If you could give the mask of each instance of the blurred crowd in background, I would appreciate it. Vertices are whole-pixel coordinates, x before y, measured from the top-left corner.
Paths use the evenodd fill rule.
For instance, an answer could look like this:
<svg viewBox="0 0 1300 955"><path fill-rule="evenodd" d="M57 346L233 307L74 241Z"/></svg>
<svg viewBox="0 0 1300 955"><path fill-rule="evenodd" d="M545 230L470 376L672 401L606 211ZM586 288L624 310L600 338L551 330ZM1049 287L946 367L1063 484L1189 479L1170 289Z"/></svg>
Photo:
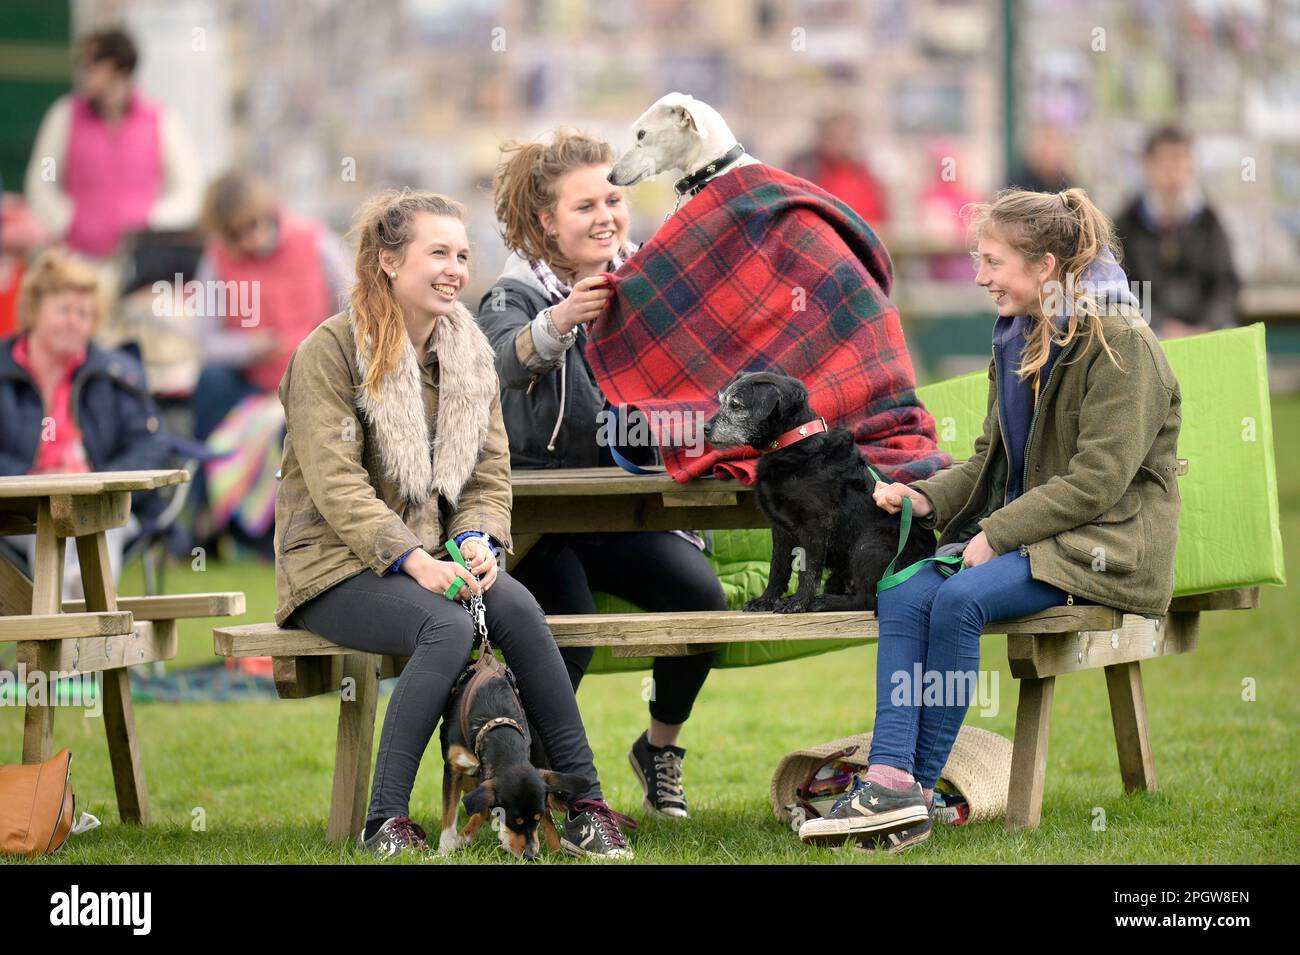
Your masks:
<svg viewBox="0 0 1300 955"><path fill-rule="evenodd" d="M1 84L18 109L6 120L0 162L0 474L188 465L197 479L187 501L137 505L134 526L115 542L115 564L145 520L177 554L225 536L270 555L275 471L284 422L275 391L294 347L338 308L354 273L345 230L360 200L386 185L436 189L467 203L476 266L463 300L475 303L505 258L488 192L500 142L568 125L590 130L623 150L630 122L663 92L678 89L718 107L751 154L814 181L852 206L882 235L896 263L895 296L922 380L985 366L991 311L974 283L960 209L1009 184L1048 192L1081 185L1115 216L1130 280L1150 284L1145 303L1156 334L1169 338L1265 319L1284 331L1300 312L1300 3L1142 0L1072 4L1050 0L737 0L733 3L441 0L371 3L211 0L21 3L0 14ZM671 206L671 182L655 181L630 190L634 240L645 241ZM106 388L130 394L131 402L103 399Z"/></svg>

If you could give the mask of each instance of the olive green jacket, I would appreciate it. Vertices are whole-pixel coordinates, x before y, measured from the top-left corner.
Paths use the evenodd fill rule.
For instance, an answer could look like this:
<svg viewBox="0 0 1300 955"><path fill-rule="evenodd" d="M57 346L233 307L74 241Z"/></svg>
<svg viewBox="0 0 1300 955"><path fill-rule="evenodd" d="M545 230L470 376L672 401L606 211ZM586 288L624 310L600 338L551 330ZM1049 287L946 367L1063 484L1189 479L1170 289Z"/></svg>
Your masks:
<svg viewBox="0 0 1300 955"><path fill-rule="evenodd" d="M914 484L933 504L934 514L921 522L922 526L942 528L939 545L969 540L982 529L991 548L999 555L1017 549L1029 557L1032 578L1055 585L1072 596L1147 616L1166 613L1172 595L1180 502L1175 451L1181 422L1180 387L1156 338L1136 310L1122 308L1103 318L1103 332L1121 367L1116 366L1096 341L1085 351L1086 335L1077 337L1061 351L1041 389L1025 448L1023 494L1005 505L1009 456L1000 423L996 351L990 364L988 404L982 435L975 440L973 456Z"/></svg>
<svg viewBox="0 0 1300 955"><path fill-rule="evenodd" d="M470 313L458 303L455 312L437 319L426 354L420 359L407 337L405 354L383 383L379 396L373 399L360 388L371 359L369 349L359 340L348 312L323 321L297 348L280 383L279 396L285 409L287 426L275 512L275 540L277 597L276 622L282 626L299 606L336 583L369 569L383 576L404 553L419 546L438 557L445 540L470 529L485 532L509 551L512 498L508 442L502 418L492 350Z"/></svg>

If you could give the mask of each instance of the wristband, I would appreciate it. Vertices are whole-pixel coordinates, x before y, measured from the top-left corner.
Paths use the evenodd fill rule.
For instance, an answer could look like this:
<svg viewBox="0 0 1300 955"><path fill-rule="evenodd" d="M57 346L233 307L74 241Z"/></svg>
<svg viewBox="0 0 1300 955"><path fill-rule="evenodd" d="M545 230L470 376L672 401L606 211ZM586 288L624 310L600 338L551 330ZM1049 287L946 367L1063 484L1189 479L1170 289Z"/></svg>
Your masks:
<svg viewBox="0 0 1300 955"><path fill-rule="evenodd" d="M542 312L546 329L555 339L567 347L571 345L576 341L577 333L576 328L571 329L565 333L560 333L553 320L552 307L547 306Z"/></svg>

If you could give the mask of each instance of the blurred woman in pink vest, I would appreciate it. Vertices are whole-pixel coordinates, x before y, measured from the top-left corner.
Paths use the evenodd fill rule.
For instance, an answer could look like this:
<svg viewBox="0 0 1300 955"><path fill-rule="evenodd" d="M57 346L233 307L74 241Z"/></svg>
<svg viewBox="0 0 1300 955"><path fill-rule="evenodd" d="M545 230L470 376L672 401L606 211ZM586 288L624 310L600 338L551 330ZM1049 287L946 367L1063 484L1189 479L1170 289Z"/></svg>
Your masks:
<svg viewBox="0 0 1300 955"><path fill-rule="evenodd" d="M142 229L167 230L191 228L196 220L204 182L200 158L180 118L134 89L131 79L139 57L135 45L127 33L115 28L90 34L81 42L76 91L59 98L48 110L39 129L25 177L25 195L35 216L53 239L90 258L101 260L111 257L125 233Z"/></svg>
<svg viewBox="0 0 1300 955"><path fill-rule="evenodd" d="M280 205L268 184L245 172L229 171L208 188L201 217L208 242L195 274L196 290L203 297L193 302L199 322L203 367L194 396L196 439L205 440L233 407L250 394L274 395L294 349L318 324L339 310L341 298L352 283L351 258L342 240L323 224L294 216Z"/></svg>
<svg viewBox="0 0 1300 955"><path fill-rule="evenodd" d="M186 313L197 317L203 366L193 395L194 433L217 458L207 464L197 484L195 497L210 509L193 524L196 539L208 546L225 531L269 558L272 554L274 488L284 424L283 412L276 394L294 349L324 320L336 313L353 279L351 258L341 240L323 224L293 216L279 204L269 185L248 173L234 171L221 176L208 189L201 218L208 240L192 281L184 286Z"/></svg>

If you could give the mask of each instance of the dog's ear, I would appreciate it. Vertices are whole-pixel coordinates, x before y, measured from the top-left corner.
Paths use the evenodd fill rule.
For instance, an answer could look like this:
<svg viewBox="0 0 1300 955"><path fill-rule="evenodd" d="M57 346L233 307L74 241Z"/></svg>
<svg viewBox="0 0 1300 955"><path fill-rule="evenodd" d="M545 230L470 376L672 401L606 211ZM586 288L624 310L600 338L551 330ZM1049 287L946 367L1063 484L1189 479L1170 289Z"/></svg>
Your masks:
<svg viewBox="0 0 1300 955"><path fill-rule="evenodd" d="M580 775L568 773L559 773L548 770L541 770L540 774L548 792L560 794L567 797L572 797L587 786L587 780Z"/></svg>
<svg viewBox="0 0 1300 955"><path fill-rule="evenodd" d="M473 790L465 795L462 801L468 813L472 816L489 810L496 804L497 794L495 780L491 780L481 784Z"/></svg>
<svg viewBox="0 0 1300 955"><path fill-rule="evenodd" d="M683 105L674 105L672 109L676 122L681 126L692 130L698 132L698 127L693 116L687 106Z"/></svg>
<svg viewBox="0 0 1300 955"><path fill-rule="evenodd" d="M751 385L753 417L754 421L764 421L773 413L781 399L781 390L776 384L765 381Z"/></svg>

